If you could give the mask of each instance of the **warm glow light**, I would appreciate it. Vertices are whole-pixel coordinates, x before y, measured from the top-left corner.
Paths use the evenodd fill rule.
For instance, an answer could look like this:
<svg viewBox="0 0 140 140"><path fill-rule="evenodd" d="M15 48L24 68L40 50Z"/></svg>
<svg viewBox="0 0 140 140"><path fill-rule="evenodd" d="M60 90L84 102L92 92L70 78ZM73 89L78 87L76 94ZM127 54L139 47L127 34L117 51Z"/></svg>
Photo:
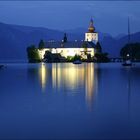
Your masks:
<svg viewBox="0 0 140 140"><path fill-rule="evenodd" d="M90 109L91 109L92 104L93 100L94 86L95 83L94 82L95 78L94 80L95 77L94 72L94 64L88 63L86 67L85 84L86 83L85 85L86 99L87 102Z"/></svg>
<svg viewBox="0 0 140 140"><path fill-rule="evenodd" d="M45 89L46 83L46 68L44 63L42 63L39 69L39 74L41 82L42 89Z"/></svg>
<svg viewBox="0 0 140 140"><path fill-rule="evenodd" d="M76 68L73 64L69 64L67 65L71 65L73 66L68 66L64 65L66 66L62 68L62 64L60 67L60 64L54 64L56 63L52 64L52 83L54 88L60 88L60 86L65 85L70 86L71 89L73 89L77 87L78 81L83 82L84 85L84 67L78 68ZM79 79L80 77L80 81Z"/></svg>
<svg viewBox="0 0 140 140"><path fill-rule="evenodd" d="M91 109L93 101L93 96L97 96L93 93L96 92L96 88L97 83L95 83L97 76L95 73L94 64L92 63L87 63L80 65L66 64L62 65L64 64L53 63L52 66L52 82L53 88L59 90L63 87L66 90L71 91L69 90L75 91L80 86L85 87L85 99L87 103L89 109Z"/></svg>
<svg viewBox="0 0 140 140"><path fill-rule="evenodd" d="M39 52L40 58L43 59L44 59L45 52L50 50L48 49L44 48L46 49L38 50Z"/></svg>
<svg viewBox="0 0 140 140"><path fill-rule="evenodd" d="M85 41L92 41L97 43L98 41L98 33L85 33Z"/></svg>
<svg viewBox="0 0 140 140"><path fill-rule="evenodd" d="M75 50L73 49L69 49L67 55L70 56L74 56L75 54Z"/></svg>
<svg viewBox="0 0 140 140"><path fill-rule="evenodd" d="M62 81L60 80L62 80L61 73L62 68L61 68L60 64L56 63L52 63L52 84L55 89L56 87L59 88L61 84Z"/></svg>
<svg viewBox="0 0 140 140"><path fill-rule="evenodd" d="M58 53L57 50L58 49L53 48L52 49L51 53Z"/></svg>
<svg viewBox="0 0 140 140"><path fill-rule="evenodd" d="M44 57L45 51L51 51L51 53L55 54L56 53L60 53L61 55L62 56L67 58L69 56L75 56L77 53L77 55L81 55L81 52L84 52L84 48L52 48L51 50L47 48L41 50L39 50L39 53L42 60ZM87 48L87 51L89 51L92 57L93 55L94 57L94 48Z"/></svg>

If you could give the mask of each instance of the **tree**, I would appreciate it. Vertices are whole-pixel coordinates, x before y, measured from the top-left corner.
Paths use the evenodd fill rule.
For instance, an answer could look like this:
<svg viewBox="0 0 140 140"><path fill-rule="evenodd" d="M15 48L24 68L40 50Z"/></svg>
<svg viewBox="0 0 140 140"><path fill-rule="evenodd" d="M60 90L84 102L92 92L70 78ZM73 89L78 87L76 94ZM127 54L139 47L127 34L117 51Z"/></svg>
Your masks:
<svg viewBox="0 0 140 140"><path fill-rule="evenodd" d="M46 62L61 62L65 61L65 58L62 57L60 53L56 53L54 54L49 51L46 51L44 57Z"/></svg>
<svg viewBox="0 0 140 140"><path fill-rule="evenodd" d="M43 40L40 40L39 44L38 49L40 49L40 50L45 48L45 44Z"/></svg>
<svg viewBox="0 0 140 140"><path fill-rule="evenodd" d="M127 44L122 48L120 52L120 56L124 58L125 59L129 53L129 56L130 54L131 59L140 59L140 43L130 43L132 44Z"/></svg>
<svg viewBox="0 0 140 140"><path fill-rule="evenodd" d="M108 54L106 53L95 53L94 60L96 62L109 62Z"/></svg>
<svg viewBox="0 0 140 140"><path fill-rule="evenodd" d="M96 49L96 53L102 53L102 48L99 42L97 42L95 49Z"/></svg>
<svg viewBox="0 0 140 140"><path fill-rule="evenodd" d="M91 61L91 54L87 54L87 60L90 61Z"/></svg>
<svg viewBox="0 0 140 140"><path fill-rule="evenodd" d="M31 46L27 47L27 51L28 61L31 63L41 62L41 60L38 49L34 46L36 45L29 45Z"/></svg>
<svg viewBox="0 0 140 140"><path fill-rule="evenodd" d="M50 51L46 51L44 57L45 58L47 62L52 62L53 57L51 52Z"/></svg>
<svg viewBox="0 0 140 140"><path fill-rule="evenodd" d="M81 60L81 56L76 54L72 59L72 61Z"/></svg>
<svg viewBox="0 0 140 140"><path fill-rule="evenodd" d="M102 62L100 63L105 62L109 62L110 61L108 57L108 53L104 53L102 52L102 48L99 42L98 41L95 47L95 53L94 58L93 58L95 62L100 62L98 63Z"/></svg>

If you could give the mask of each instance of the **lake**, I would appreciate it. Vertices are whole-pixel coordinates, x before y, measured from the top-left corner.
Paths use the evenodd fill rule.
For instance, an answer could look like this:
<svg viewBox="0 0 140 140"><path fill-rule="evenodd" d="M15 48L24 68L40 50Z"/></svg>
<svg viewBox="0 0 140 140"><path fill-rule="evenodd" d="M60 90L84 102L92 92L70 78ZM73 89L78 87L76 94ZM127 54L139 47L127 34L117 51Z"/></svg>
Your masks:
<svg viewBox="0 0 140 140"><path fill-rule="evenodd" d="M133 68L124 67L119 63L98 64L90 63L84 63L80 65L75 65L71 63L36 64L16 63L9 64L6 64L6 68L0 69L0 138L8 138L55 139L129 139L140 139L140 65L138 62Z"/></svg>

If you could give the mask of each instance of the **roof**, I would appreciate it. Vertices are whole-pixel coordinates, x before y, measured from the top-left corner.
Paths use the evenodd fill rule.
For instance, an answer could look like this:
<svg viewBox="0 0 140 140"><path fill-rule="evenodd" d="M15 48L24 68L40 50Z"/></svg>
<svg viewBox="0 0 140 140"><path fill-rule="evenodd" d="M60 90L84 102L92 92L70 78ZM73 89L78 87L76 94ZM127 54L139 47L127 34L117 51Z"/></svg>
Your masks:
<svg viewBox="0 0 140 140"><path fill-rule="evenodd" d="M93 19L91 17L89 28L88 27L88 32L93 33L95 31L95 27L93 25Z"/></svg>
<svg viewBox="0 0 140 140"><path fill-rule="evenodd" d="M81 41L70 41L63 43L65 42L57 41L50 41L52 42L48 41L48 43L47 41L45 47L48 48L82 48L84 42L85 44L86 42L87 48L95 48L95 44L93 42Z"/></svg>

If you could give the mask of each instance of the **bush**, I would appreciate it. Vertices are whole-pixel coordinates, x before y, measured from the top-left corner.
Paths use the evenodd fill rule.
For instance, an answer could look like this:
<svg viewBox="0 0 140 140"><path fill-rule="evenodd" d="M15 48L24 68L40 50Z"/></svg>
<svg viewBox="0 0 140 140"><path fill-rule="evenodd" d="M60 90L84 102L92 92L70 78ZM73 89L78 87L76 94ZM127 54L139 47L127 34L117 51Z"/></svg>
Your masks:
<svg viewBox="0 0 140 140"><path fill-rule="evenodd" d="M36 45L32 45L28 47L27 48L27 52L28 60L30 63L34 63L41 62L41 60L38 49L34 46Z"/></svg>
<svg viewBox="0 0 140 140"><path fill-rule="evenodd" d="M94 57L94 61L97 62L109 62L108 54L106 53L96 53Z"/></svg>
<svg viewBox="0 0 140 140"><path fill-rule="evenodd" d="M81 56L79 55L75 55L72 59L72 61L81 60Z"/></svg>

